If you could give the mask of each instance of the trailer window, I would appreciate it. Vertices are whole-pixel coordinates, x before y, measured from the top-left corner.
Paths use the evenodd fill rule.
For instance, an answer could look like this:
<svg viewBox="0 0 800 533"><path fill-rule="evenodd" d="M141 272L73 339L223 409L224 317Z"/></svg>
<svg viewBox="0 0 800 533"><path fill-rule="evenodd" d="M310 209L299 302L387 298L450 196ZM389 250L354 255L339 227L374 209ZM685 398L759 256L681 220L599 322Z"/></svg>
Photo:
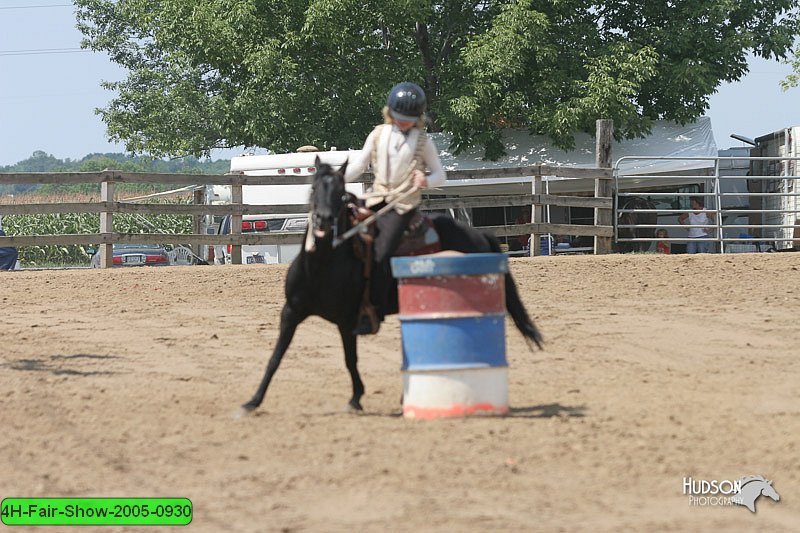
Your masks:
<svg viewBox="0 0 800 533"><path fill-rule="evenodd" d="M283 227L285 219L281 218L281 219L266 219L267 225L267 231L280 231Z"/></svg>

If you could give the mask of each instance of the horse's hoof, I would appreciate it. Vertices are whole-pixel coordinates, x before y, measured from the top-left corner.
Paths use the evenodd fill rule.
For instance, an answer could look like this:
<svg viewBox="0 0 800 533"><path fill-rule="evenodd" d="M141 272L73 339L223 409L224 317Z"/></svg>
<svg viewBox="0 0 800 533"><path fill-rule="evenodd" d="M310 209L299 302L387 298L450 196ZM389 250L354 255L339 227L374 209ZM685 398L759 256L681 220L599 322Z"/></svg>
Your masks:
<svg viewBox="0 0 800 533"><path fill-rule="evenodd" d="M248 415L252 415L257 407L254 403L249 402L243 405L234 413L234 418L238 419Z"/></svg>
<svg viewBox="0 0 800 533"><path fill-rule="evenodd" d="M361 402L355 401L350 401L346 406L346 408L345 408L347 412L355 413L359 413L363 412L363 408L360 403Z"/></svg>

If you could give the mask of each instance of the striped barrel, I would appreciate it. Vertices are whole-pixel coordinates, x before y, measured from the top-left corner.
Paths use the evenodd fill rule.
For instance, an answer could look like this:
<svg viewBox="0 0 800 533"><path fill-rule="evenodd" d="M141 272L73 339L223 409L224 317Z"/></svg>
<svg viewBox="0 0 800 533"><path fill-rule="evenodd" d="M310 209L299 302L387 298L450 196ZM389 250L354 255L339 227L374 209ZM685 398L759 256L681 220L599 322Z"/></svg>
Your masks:
<svg viewBox="0 0 800 533"><path fill-rule="evenodd" d="M403 415L412 418L429 418L463 416L478 413L508 413L507 363L505 352L505 289L504 276L508 269L507 255L489 253L445 256L396 257L391 259L393 274L397 278L403 352L403 376L404 382Z"/></svg>

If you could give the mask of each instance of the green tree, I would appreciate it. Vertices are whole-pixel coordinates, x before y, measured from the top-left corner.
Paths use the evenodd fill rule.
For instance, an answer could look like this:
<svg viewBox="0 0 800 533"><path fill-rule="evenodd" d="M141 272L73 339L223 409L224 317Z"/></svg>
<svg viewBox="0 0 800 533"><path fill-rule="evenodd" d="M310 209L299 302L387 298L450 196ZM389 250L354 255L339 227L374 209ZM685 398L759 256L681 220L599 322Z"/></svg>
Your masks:
<svg viewBox="0 0 800 533"><path fill-rule="evenodd" d="M155 158L151 156L132 156L120 153L92 153L79 160L59 159L41 150L37 150L28 158L13 165L0 166L0 172L97 172L107 169L129 172L154 173L181 173L218 175L225 174L230 168L230 160L200 160L194 157L186 157L167 160ZM64 185L51 184L39 185L34 184L16 185L5 184L0 173L0 194L23 194L29 192L40 194L99 193L100 188L99 184L86 184ZM172 185L121 183L117 190L121 192L154 192L173 188Z"/></svg>
<svg viewBox="0 0 800 533"><path fill-rule="evenodd" d="M100 113L113 140L123 142L131 152L159 155L207 155L210 149L242 145L290 151L301 145L358 147L373 124L378 122L387 91L397 81L412 80L423 86L428 96L433 129L452 132L456 150L471 144L483 144L490 159L502 154L499 132L503 127L523 127L550 136L559 146L570 147L576 131L593 131L596 118L613 118L618 137L644 136L655 118L688 122L706 111L709 97L721 83L739 80L747 71L746 55L785 58L798 31L798 0L614 0L599 2L572 0L425 1L417 0L76 0L79 28L85 35L84 46L109 53L114 61L128 70L127 79L105 85L118 94Z"/></svg>
<svg viewBox="0 0 800 533"><path fill-rule="evenodd" d="M792 67L793 72L780 82L781 86L784 91L800 86L800 43L795 49L793 55L785 62Z"/></svg>

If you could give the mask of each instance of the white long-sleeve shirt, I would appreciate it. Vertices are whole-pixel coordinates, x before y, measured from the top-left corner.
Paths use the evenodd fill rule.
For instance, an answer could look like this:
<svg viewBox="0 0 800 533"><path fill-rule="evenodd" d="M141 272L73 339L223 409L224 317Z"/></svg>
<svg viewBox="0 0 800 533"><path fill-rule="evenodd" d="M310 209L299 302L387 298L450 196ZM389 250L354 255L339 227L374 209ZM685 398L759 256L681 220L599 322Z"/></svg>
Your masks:
<svg viewBox="0 0 800 533"><path fill-rule="evenodd" d="M383 169L385 173L384 178L390 186L397 186L396 180L402 179L408 168L402 168L397 164L405 161L409 162L415 151L417 138L420 132L418 128L413 128L405 135L396 125L392 124L387 140L386 152L388 161L378 161L378 165L385 165ZM377 149L380 141L382 128L376 128L370 134L366 140L359 156L349 162L345 174L345 181L351 181L358 178L367 169L371 162L373 151ZM435 187L442 184L446 181L446 175L439 158L437 150L431 138L427 137L422 152L422 164L431 172L427 177L429 187ZM373 169L377 176L377 169Z"/></svg>

